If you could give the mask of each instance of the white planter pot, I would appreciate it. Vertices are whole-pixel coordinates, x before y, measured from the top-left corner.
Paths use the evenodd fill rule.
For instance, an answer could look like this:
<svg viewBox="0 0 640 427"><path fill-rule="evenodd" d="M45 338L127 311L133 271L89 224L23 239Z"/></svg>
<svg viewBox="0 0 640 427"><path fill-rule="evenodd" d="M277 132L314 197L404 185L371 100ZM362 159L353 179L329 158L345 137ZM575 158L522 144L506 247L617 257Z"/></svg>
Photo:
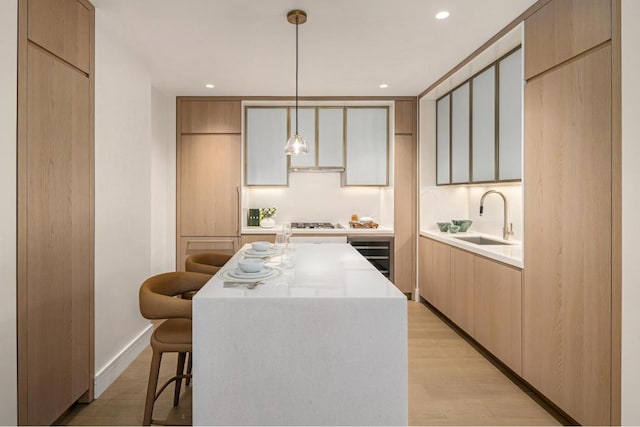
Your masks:
<svg viewBox="0 0 640 427"><path fill-rule="evenodd" d="M267 218L263 218L260 222L260 226L263 228L274 228L276 224L275 219L274 219L271 217Z"/></svg>

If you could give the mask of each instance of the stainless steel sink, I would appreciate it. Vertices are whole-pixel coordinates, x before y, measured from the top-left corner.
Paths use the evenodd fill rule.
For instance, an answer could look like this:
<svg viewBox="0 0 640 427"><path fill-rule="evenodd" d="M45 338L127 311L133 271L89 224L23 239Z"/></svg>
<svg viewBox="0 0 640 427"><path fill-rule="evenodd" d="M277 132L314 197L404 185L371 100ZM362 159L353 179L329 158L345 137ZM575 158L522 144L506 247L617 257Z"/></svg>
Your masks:
<svg viewBox="0 0 640 427"><path fill-rule="evenodd" d="M495 240L479 236L471 236L467 237L455 237L453 238L478 245L510 245L513 243L508 243L503 241Z"/></svg>

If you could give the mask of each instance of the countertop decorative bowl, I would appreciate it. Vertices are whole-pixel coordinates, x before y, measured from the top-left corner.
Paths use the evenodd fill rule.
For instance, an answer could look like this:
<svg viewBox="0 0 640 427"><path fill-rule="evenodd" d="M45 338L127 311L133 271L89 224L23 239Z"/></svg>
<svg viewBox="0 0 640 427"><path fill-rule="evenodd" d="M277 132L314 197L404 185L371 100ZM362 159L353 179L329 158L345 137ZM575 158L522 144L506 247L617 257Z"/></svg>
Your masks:
<svg viewBox="0 0 640 427"><path fill-rule="evenodd" d="M438 222L437 224L440 231L443 232L447 232L452 224L449 222Z"/></svg>
<svg viewBox="0 0 640 427"><path fill-rule="evenodd" d="M452 220L453 224L460 227L459 231L461 232L465 232L469 229L472 224L473 220Z"/></svg>

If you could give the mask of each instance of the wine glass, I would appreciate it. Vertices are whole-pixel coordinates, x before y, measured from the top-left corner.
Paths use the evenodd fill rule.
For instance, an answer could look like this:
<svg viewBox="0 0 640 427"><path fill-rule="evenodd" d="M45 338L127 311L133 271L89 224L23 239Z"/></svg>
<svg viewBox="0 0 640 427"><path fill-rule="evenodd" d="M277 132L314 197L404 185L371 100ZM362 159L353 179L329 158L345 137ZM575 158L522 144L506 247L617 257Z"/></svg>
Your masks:
<svg viewBox="0 0 640 427"><path fill-rule="evenodd" d="M286 252L289 248L290 238L292 235L292 230L291 223L285 223L287 224L283 224L283 233L285 236L285 250Z"/></svg>

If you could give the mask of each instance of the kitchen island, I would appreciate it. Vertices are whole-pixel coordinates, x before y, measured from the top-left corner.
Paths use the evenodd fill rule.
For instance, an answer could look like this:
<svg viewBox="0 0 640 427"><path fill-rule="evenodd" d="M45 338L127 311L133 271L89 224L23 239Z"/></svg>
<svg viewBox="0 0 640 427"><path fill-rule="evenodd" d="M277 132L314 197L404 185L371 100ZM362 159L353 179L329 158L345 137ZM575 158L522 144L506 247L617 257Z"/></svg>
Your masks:
<svg viewBox="0 0 640 427"><path fill-rule="evenodd" d="M349 244L322 244L297 244L294 251L295 267L283 270L278 277L252 289L224 287L221 270L193 299L193 425L406 425L408 421L407 386L407 298ZM240 250L225 268L233 268L244 251Z"/></svg>

